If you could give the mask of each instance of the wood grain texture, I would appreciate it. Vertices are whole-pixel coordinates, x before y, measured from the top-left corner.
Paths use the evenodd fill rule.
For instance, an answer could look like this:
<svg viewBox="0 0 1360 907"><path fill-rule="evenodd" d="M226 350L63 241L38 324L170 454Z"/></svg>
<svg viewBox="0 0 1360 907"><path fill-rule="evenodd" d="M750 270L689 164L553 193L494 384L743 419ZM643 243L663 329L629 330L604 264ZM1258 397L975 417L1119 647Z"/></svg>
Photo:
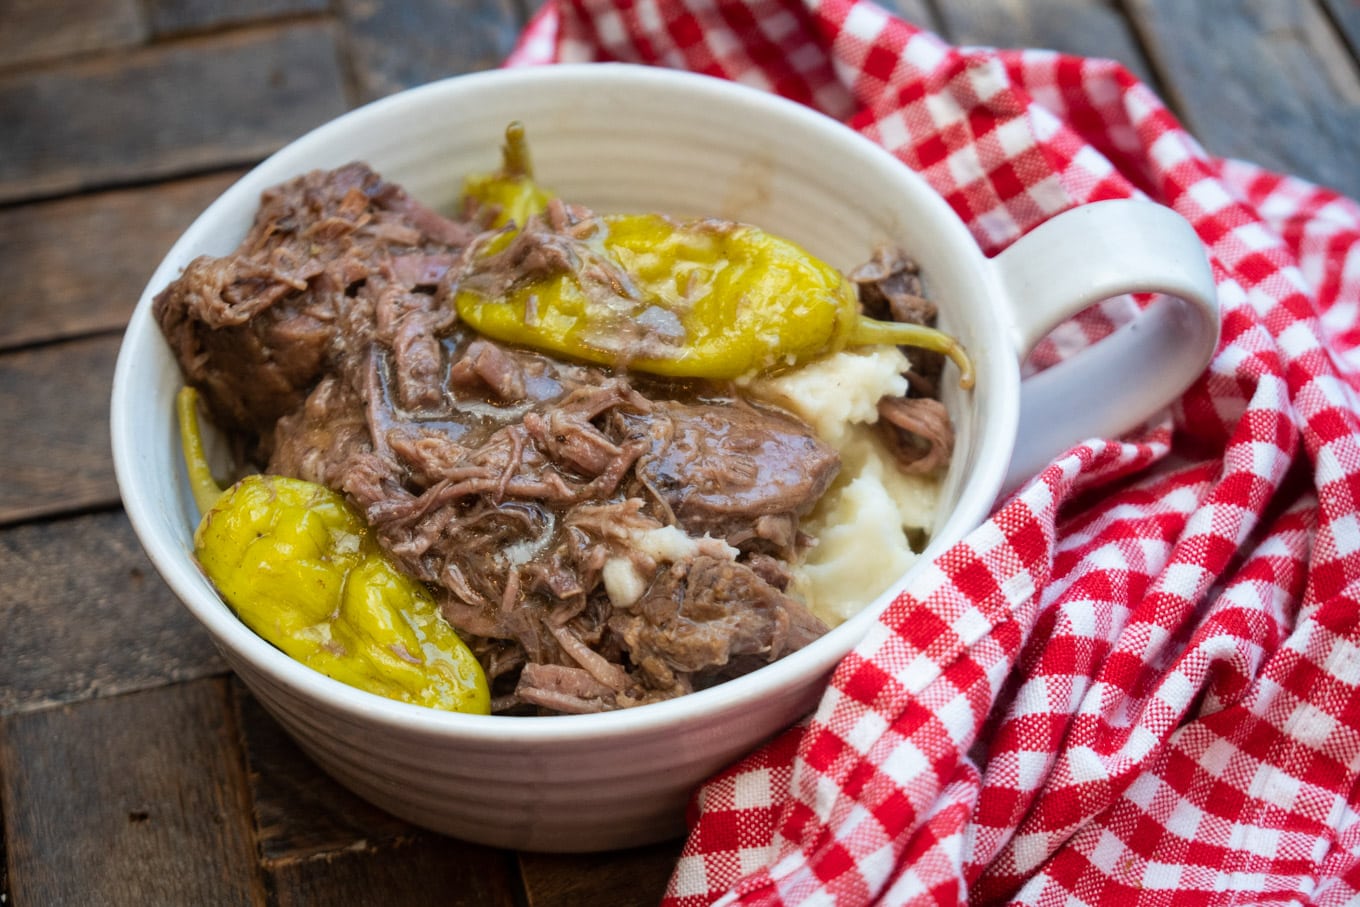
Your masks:
<svg viewBox="0 0 1360 907"><path fill-rule="evenodd" d="M0 723L0 798L3 802L11 892L15 905L223 905L264 905L265 898L246 819L245 782L224 682L211 680L15 716Z"/></svg>
<svg viewBox="0 0 1360 907"><path fill-rule="evenodd" d="M614 907L652 907L660 902L683 845L683 841L673 841L625 851L583 855L521 854L519 858L526 899L529 907L594 907L599 904Z"/></svg>
<svg viewBox="0 0 1360 907"><path fill-rule="evenodd" d="M1127 3L1167 91L1187 124L1211 153L1251 160L1275 170L1293 174L1360 197L1360 71L1329 21L1312 1L1283 3L1272 0L1131 0Z"/></svg>
<svg viewBox="0 0 1360 907"><path fill-rule="evenodd" d="M1143 81L1155 86L1155 80L1129 23L1110 0L949 0L938 5L945 35L954 43L1012 48L1028 47L1050 49L1070 54L1116 59Z"/></svg>
<svg viewBox="0 0 1360 907"><path fill-rule="evenodd" d="M515 903L516 882L511 854L425 832L372 806L334 782L309 760L239 681L232 680L247 764L259 854L279 906L343 903L382 904L391 907L420 907L454 903L506 907Z"/></svg>
<svg viewBox="0 0 1360 907"><path fill-rule="evenodd" d="M271 887L278 907L310 907L335 904L378 905L385 907L516 907L517 901L508 868L510 855L435 836L426 836L398 841L379 849L365 848L325 857L270 866Z"/></svg>
<svg viewBox="0 0 1360 907"><path fill-rule="evenodd" d="M391 907L415 907L451 903L509 907L514 901L513 861L509 854L426 832L371 805L326 776L298 747L239 680L232 681L248 771L258 850L280 907L290 904L384 904Z"/></svg>
<svg viewBox="0 0 1360 907"><path fill-rule="evenodd" d="M87 52L107 50L139 44L146 38L147 29L137 0L5 0L0 6L0 66L29 64Z"/></svg>
<svg viewBox="0 0 1360 907"><path fill-rule="evenodd" d="M419 830L360 799L324 774L298 747L237 679L232 681L247 762L259 852L265 863L287 862L334 855L359 848L384 845L419 836Z"/></svg>
<svg viewBox="0 0 1360 907"><path fill-rule="evenodd" d="M879 4L901 18L914 25L939 33L942 27L941 22L929 5L926 0L885 0Z"/></svg>
<svg viewBox="0 0 1360 907"><path fill-rule="evenodd" d="M233 0L226 2L219 0L145 0L151 31L158 37L301 14L326 12L328 6L327 0Z"/></svg>
<svg viewBox="0 0 1360 907"><path fill-rule="evenodd" d="M71 342L0 354L0 436L5 439L6 456L4 481L0 483L0 524L79 509L112 505L119 500L111 458L108 423L109 395L120 336L101 336Z"/></svg>
<svg viewBox="0 0 1360 907"><path fill-rule="evenodd" d="M305 131L347 109L335 29L324 23L306 23L279 28L255 29L153 46L115 57L102 57L61 67L16 72L0 78L0 119L7 127L0 137L0 202L254 162Z"/></svg>
<svg viewBox="0 0 1360 907"><path fill-rule="evenodd" d="M239 170L200 178L0 209L0 286L6 287L0 324L0 348L122 329L155 267L181 233L206 206L239 176Z"/></svg>
<svg viewBox="0 0 1360 907"><path fill-rule="evenodd" d="M498 65L512 48L524 21L513 0L468 0L459 4L436 0L344 0L341 4L348 34L353 67L363 100L370 100L409 87L452 75L486 69Z"/></svg>
<svg viewBox="0 0 1360 907"><path fill-rule="evenodd" d="M1360 0L1323 0L1324 7L1331 17L1349 46L1349 50L1352 57L1360 56Z"/></svg>
<svg viewBox="0 0 1360 907"><path fill-rule="evenodd" d="M0 627L0 714L34 709L74 700L114 695L224 672L226 668L206 632L165 585L143 553L127 519L120 511L16 527L0 534Z"/></svg>

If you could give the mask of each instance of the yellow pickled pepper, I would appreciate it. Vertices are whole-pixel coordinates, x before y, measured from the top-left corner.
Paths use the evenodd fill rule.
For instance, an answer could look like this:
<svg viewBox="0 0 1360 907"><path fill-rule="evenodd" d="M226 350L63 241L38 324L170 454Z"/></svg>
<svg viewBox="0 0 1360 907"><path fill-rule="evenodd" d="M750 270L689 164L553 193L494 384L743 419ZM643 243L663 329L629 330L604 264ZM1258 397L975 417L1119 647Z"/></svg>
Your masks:
<svg viewBox="0 0 1360 907"><path fill-rule="evenodd" d="M730 379L791 367L848 347L882 343L911 346L943 353L959 366L961 387L970 388L975 380L970 360L953 337L929 326L872 320L860 313L856 289L841 273L792 242L750 225L712 219L680 221L655 213L598 216L596 232L582 241L589 251L618 266L627 277L606 300L585 290L576 272L555 273L537 280L515 282L506 296L490 298L464 286L455 293L454 304L461 319L487 337L598 363L672 377ZM515 229L544 208L552 196L535 185L522 125L514 123L508 128L501 172L467 180L465 194L480 205L498 206L503 214L495 225L503 228L482 250L485 256L504 248Z"/></svg>
<svg viewBox="0 0 1360 907"><path fill-rule="evenodd" d="M332 678L387 698L447 710L487 715L490 709L489 687L477 659L441 616L431 594L419 583L399 571L383 554L362 519L339 494L321 485L281 476L251 475L222 492L210 473L197 422L197 392L186 386L177 397L177 412L190 482L203 517L194 535L194 557L227 603L253 631L295 659Z"/></svg>
<svg viewBox="0 0 1360 907"><path fill-rule="evenodd" d="M516 120L507 127L502 152L502 168L495 173L469 176L464 180L464 198L474 203L479 211L493 213L487 220L486 227L500 231L483 249L484 253L496 252L505 247L531 216L544 210L553 197L552 193L534 181L531 160L523 125Z"/></svg>

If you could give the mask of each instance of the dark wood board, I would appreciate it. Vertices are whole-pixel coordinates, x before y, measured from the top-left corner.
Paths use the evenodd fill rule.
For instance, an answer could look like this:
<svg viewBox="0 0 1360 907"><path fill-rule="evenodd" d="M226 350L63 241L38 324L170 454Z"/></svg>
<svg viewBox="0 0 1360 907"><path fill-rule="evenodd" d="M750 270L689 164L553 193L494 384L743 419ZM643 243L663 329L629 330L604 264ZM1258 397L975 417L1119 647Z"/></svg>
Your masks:
<svg viewBox="0 0 1360 907"><path fill-rule="evenodd" d="M6 0L0 7L0 67L31 64L72 55L101 51L137 45L146 38L147 29L138 0Z"/></svg>
<svg viewBox="0 0 1360 907"><path fill-rule="evenodd" d="M113 695L221 673L226 669L208 635L156 574L122 512L115 511L16 527L0 536L0 628L0 714L31 710L70 701Z"/></svg>
<svg viewBox="0 0 1360 907"><path fill-rule="evenodd" d="M1353 58L1360 54L1360 0L1323 0L1323 5L1348 45L1350 54Z"/></svg>
<svg viewBox="0 0 1360 907"><path fill-rule="evenodd" d="M264 905L265 889L255 859L247 817L245 780L224 681L204 680L136 694L11 716L0 723L0 798L3 802L11 893L18 905L212 905L224 907Z"/></svg>
<svg viewBox="0 0 1360 907"><path fill-rule="evenodd" d="M232 681L246 757L258 851L279 904L380 903L394 907L446 904L512 905L517 886L511 854L443 837L417 828L370 805L327 777L296 745L239 681Z"/></svg>
<svg viewBox="0 0 1360 907"><path fill-rule="evenodd" d="M144 0L152 33L159 37L299 15L322 13L328 9L328 0L233 0L226 2L219 0Z"/></svg>
<svg viewBox="0 0 1360 907"><path fill-rule="evenodd" d="M8 125L0 141L0 202L244 164L259 159L293 138L344 111L348 105L340 64L336 29L320 21L277 28L244 30L150 47L116 56L0 76L0 120Z"/></svg>
<svg viewBox="0 0 1360 907"><path fill-rule="evenodd" d="M260 858L268 864L331 856L358 848L369 848L419 836L419 830L360 799L324 774L298 747L239 680L232 680L247 761Z"/></svg>
<svg viewBox="0 0 1360 907"><path fill-rule="evenodd" d="M957 44L993 46L1005 48L1029 47L1049 49L1075 55L1111 58L1120 62L1142 80L1155 87L1155 80L1134 34L1114 3L1104 0L948 0L938 4L943 28L950 40Z"/></svg>
<svg viewBox="0 0 1360 907"><path fill-rule="evenodd" d="M1269 0L1128 0L1127 6L1170 97L1188 125L1211 153L1254 161L1274 170L1303 177L1360 198L1360 70L1331 23L1315 3Z"/></svg>
<svg viewBox="0 0 1360 907"><path fill-rule="evenodd" d="M338 854L269 866L272 887L278 907L309 907L339 904L372 904L387 907L517 907L516 891L508 870L511 855L435 836L425 836L393 842L379 849L362 848ZM610 902L597 902L603 907Z"/></svg>
<svg viewBox="0 0 1360 907"><path fill-rule="evenodd" d="M119 500L111 459L108 423L109 396L120 336L106 335L0 354L0 436L6 440L5 482L0 483L0 524L114 504Z"/></svg>
<svg viewBox="0 0 1360 907"><path fill-rule="evenodd" d="M599 904L614 907L653 907L660 902L683 845L683 841L673 841L625 851L586 855L520 854L519 861L528 907L594 907Z"/></svg>
<svg viewBox="0 0 1360 907"><path fill-rule="evenodd" d="M347 30L354 71L362 99L370 100L405 88L450 76L497 66L512 49L524 19L513 0L468 0L458 4L432 0L342 0L341 5Z"/></svg>
<svg viewBox="0 0 1360 907"><path fill-rule="evenodd" d="M940 34L941 30L940 20L926 0L884 0L880 5L894 14L912 24Z"/></svg>
<svg viewBox="0 0 1360 907"><path fill-rule="evenodd" d="M0 324L0 349L123 328L151 274L171 245L198 214L239 176L239 170L136 188L0 208L0 286L5 287Z"/></svg>

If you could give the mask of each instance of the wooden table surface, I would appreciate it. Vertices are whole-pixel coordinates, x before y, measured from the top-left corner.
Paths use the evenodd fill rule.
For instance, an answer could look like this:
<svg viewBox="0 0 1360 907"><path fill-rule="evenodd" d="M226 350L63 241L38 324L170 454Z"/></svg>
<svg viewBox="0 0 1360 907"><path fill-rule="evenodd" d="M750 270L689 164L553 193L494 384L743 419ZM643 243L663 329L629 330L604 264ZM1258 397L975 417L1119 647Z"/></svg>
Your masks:
<svg viewBox="0 0 1360 907"><path fill-rule="evenodd" d="M227 671L211 643L153 572L121 511L109 454L106 405L121 329L155 264L198 212L250 165L307 129L357 104L430 79L496 65L529 13L522 0L0 0L0 435L5 441L0 503L0 905L135 904L627 905L656 903L674 863L680 842L592 856L548 856L497 851L422 832L355 799L316 770ZM1254 160L1360 196L1360 4L1346 0L896 0L896 9L957 43L1044 47L1120 59L1161 93L1211 152Z"/></svg>

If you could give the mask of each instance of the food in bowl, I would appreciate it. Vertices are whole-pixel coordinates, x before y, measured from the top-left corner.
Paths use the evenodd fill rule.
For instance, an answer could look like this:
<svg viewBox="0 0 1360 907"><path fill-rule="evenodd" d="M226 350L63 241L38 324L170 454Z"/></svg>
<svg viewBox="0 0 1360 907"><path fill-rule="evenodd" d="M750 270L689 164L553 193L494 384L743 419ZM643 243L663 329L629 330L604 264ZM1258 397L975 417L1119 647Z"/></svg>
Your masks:
<svg viewBox="0 0 1360 907"><path fill-rule="evenodd" d="M714 219L681 222L656 214L604 216L556 198L532 181L521 135L511 130L501 172L468 180L465 209L454 219L427 208L362 163L307 173L265 192L252 227L234 254L199 258L155 298L154 314L185 375L234 449L237 467L323 486L355 506L384 556L435 597L442 615L475 654L490 688L490 710L504 714L595 713L670 699L732 678L799 649L872 599L905 571L934 515L939 479L953 436L934 391L941 351L969 371L962 350L934 329L913 262L885 249L847 279L794 246L753 227ZM897 342L932 346L913 369ZM342 661L352 654L339 637L315 648ZM270 639L270 619L251 626ZM862 308L898 323L866 319Z"/></svg>

